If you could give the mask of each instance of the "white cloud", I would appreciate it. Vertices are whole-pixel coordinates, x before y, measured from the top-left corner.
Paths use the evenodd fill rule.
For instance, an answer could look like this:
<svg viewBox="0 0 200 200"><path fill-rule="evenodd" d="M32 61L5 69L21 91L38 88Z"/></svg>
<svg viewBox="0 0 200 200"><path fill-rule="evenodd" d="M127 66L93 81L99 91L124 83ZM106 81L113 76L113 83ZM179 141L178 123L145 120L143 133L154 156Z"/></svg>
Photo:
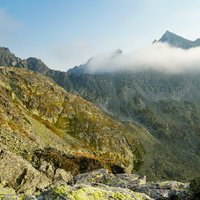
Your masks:
<svg viewBox="0 0 200 200"><path fill-rule="evenodd" d="M200 70L200 47L193 48L186 50L179 48L172 47L166 44L160 43L155 43L150 46L128 54L121 54L115 57L110 57L110 54L102 54L95 57L89 62L88 68L91 73L100 72L98 73L105 72L116 72L122 70L127 70L138 71L150 69L155 70L161 71L169 73L181 73L196 70Z"/></svg>

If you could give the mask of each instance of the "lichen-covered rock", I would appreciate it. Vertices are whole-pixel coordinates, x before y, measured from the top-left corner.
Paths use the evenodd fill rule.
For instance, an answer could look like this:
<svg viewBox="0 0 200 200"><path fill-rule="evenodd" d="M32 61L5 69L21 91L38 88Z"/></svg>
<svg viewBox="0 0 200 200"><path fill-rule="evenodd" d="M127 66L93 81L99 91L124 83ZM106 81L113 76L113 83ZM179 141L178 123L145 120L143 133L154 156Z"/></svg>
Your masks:
<svg viewBox="0 0 200 200"><path fill-rule="evenodd" d="M1 196L8 194L10 194L14 195L15 194L15 190L11 187L8 187L6 181L3 181L3 179L0 183L0 198L1 200Z"/></svg>
<svg viewBox="0 0 200 200"><path fill-rule="evenodd" d="M74 182L64 181L62 176L67 174L67 172L58 168L56 173L60 176L61 180L56 181L52 184L46 188L42 190L41 189L39 194L33 193L25 198L25 194L21 194L15 199L19 198L28 200L31 199L45 200L49 199L72 200L151 200L198 200L198 193L191 193L189 189L189 184L175 181L153 182L146 182L146 177L142 177L136 174L117 174L115 175L110 173L105 169L96 170L89 173L80 174L74 178ZM196 196L193 194L197 194ZM71 179L71 173L70 176Z"/></svg>
<svg viewBox="0 0 200 200"><path fill-rule="evenodd" d="M189 196L189 184L187 183L182 183L175 181L167 181L163 182L151 182L141 185L137 185L137 184L130 188L131 190L147 194L148 195L154 199L171 199L176 198L187 199L185 198Z"/></svg>
<svg viewBox="0 0 200 200"><path fill-rule="evenodd" d="M169 199L173 197L174 198L184 198L188 196L189 196L188 188L189 184L187 183L183 183L175 181L153 182L146 182L146 177L135 174L110 174L107 170L103 169L99 170L97 170L92 172L81 174L75 177L75 180L77 184L98 183L104 184L112 187L121 188L127 188L133 191L135 191L147 194L149 196L154 199Z"/></svg>
<svg viewBox="0 0 200 200"><path fill-rule="evenodd" d="M117 187L128 188L132 188L132 185L136 185L145 184L146 182L146 178L145 176L141 176L137 174L115 174L115 175L108 172L109 171L105 169L102 169L94 171L90 172L81 174L75 177L75 180L77 184L84 183L102 183L110 186Z"/></svg>
<svg viewBox="0 0 200 200"><path fill-rule="evenodd" d="M40 200L50 199L65 200L152 200L151 198L144 194L143 194L136 192L131 191L127 189L117 188L115 188L103 185L97 185L76 185L72 187L68 186L61 186L54 188L53 189L49 191L44 193L37 197Z"/></svg>
<svg viewBox="0 0 200 200"><path fill-rule="evenodd" d="M54 169L52 165L46 161L44 161L46 160L42 161L39 169L40 171L46 174L48 178L53 179L54 177Z"/></svg>
<svg viewBox="0 0 200 200"><path fill-rule="evenodd" d="M90 172L77 175L74 179L77 184L86 183L101 183L105 180L109 178L109 179L113 176L114 178L114 175L109 173L107 169L99 169L101 170L97 170Z"/></svg>
<svg viewBox="0 0 200 200"><path fill-rule="evenodd" d="M6 181L8 186L13 187L16 191L21 192L33 192L37 189L41 190L48 186L51 183L49 179L42 173L35 169L30 163L18 156L10 152L4 148L0 145L0 178L5 181Z"/></svg>
<svg viewBox="0 0 200 200"><path fill-rule="evenodd" d="M72 183L73 181L73 177L71 173L69 172L64 171L66 170L60 169L58 168L55 173L54 177L54 181L65 181L67 183Z"/></svg>

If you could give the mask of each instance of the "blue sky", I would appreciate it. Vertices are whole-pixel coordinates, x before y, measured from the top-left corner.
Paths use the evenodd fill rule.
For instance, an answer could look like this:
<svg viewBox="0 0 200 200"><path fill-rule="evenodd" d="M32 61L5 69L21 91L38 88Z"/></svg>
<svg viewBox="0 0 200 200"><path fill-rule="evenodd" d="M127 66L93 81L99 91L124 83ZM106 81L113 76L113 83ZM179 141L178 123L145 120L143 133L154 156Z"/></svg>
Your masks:
<svg viewBox="0 0 200 200"><path fill-rule="evenodd" d="M159 39L166 30L169 30L190 39L195 39L200 37L200 1L198 0L99 0L0 0L0 46L6 46L18 56L23 58L32 57L37 57L41 59L50 67L55 69L66 70L70 67L86 62L91 57L101 52L111 51L120 48L125 52L129 52L147 45L151 43L154 39Z"/></svg>

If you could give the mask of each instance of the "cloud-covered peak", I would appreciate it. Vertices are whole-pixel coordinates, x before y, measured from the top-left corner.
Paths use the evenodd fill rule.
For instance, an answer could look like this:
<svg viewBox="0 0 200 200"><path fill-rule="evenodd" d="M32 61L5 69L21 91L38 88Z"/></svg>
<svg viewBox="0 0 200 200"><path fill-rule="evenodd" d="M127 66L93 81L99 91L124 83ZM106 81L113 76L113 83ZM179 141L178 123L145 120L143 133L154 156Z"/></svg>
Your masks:
<svg viewBox="0 0 200 200"><path fill-rule="evenodd" d="M168 73L183 73L196 71L200 72L200 47L198 47L187 49L177 48L165 43L160 42L156 42L156 43L137 51L127 54L120 54L117 56L112 57L110 54L101 54L94 57L87 64L86 68L89 73L107 73L123 71L133 71L154 70L163 72Z"/></svg>
<svg viewBox="0 0 200 200"><path fill-rule="evenodd" d="M162 37L157 41L159 42L168 43L169 45L174 46L180 48L187 49L196 47L200 46L200 39L194 40L196 41L189 40L183 37L169 31L166 31Z"/></svg>

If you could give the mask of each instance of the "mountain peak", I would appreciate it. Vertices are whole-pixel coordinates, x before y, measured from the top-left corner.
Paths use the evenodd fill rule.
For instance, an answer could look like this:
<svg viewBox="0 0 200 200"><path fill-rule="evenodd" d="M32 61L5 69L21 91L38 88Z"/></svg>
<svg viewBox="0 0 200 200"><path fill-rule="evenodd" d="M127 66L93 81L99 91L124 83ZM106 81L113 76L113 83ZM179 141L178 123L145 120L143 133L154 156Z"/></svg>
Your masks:
<svg viewBox="0 0 200 200"><path fill-rule="evenodd" d="M167 39L177 37L181 37L176 34L167 30L163 35L161 38L162 39Z"/></svg>
<svg viewBox="0 0 200 200"><path fill-rule="evenodd" d="M21 61L21 59L17 57L12 53L11 52L9 49L10 48L4 47L0 47L0 66L10 66L12 67L17 66L15 65Z"/></svg>
<svg viewBox="0 0 200 200"><path fill-rule="evenodd" d="M6 52L10 52L9 48L5 47L0 47L0 50Z"/></svg>
<svg viewBox="0 0 200 200"><path fill-rule="evenodd" d="M194 41L189 40L174 33L167 30L163 35L158 41L159 42L166 43L172 46L174 46L180 48L187 49L200 46L200 39L198 39Z"/></svg>
<svg viewBox="0 0 200 200"><path fill-rule="evenodd" d="M184 38L180 36L179 36L174 33L167 30L159 40L159 42L171 42L171 41L179 39L180 40L181 39L186 40L188 40Z"/></svg>
<svg viewBox="0 0 200 200"><path fill-rule="evenodd" d="M164 35L176 35L176 34L172 32L167 30Z"/></svg>
<svg viewBox="0 0 200 200"><path fill-rule="evenodd" d="M33 57L29 57L29 58L22 61L21 63L23 66L27 66L29 70L36 71L40 73L45 74L49 69L40 59Z"/></svg>

